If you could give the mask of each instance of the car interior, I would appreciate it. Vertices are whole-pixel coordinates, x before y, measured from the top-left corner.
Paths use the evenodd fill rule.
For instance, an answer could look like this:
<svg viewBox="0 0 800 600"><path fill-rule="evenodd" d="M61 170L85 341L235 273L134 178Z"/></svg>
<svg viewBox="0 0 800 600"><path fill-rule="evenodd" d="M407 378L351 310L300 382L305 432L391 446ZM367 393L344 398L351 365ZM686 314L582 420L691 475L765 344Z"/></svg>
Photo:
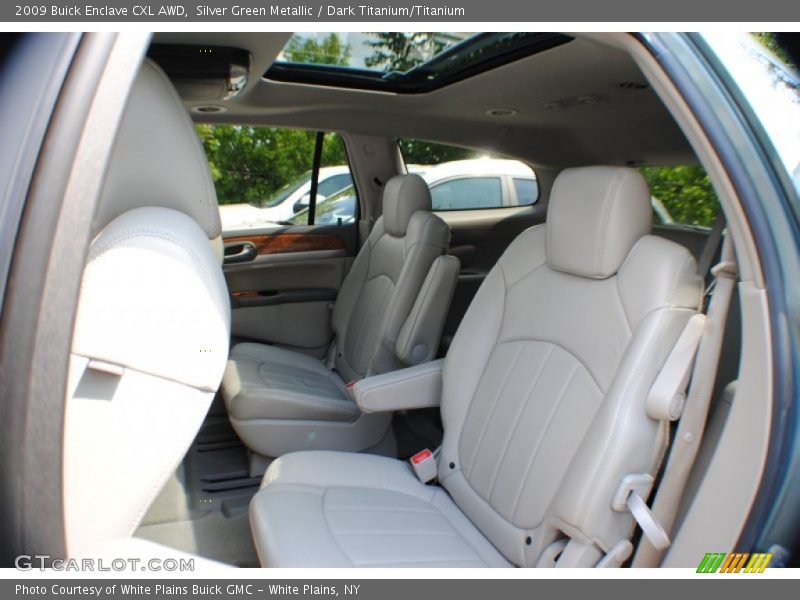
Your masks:
<svg viewBox="0 0 800 600"><path fill-rule="evenodd" d="M768 435L765 381L770 353L758 349L767 327L757 297L758 258L724 171L698 125L646 50L630 35L526 33L439 34L434 49L411 69L381 69L290 60L292 33L197 33L155 33L130 93L108 163L84 272L70 360L65 434L64 485L68 554L78 556L102 553L122 542L142 554L171 552L236 567L548 567L633 566L648 543L658 551L657 565L694 566L703 528L724 490L756 489L761 465L755 452L734 477L721 461L744 435L763 450ZM310 204L298 205L303 219L223 229L218 202L224 192L201 127L292 130L312 135ZM738 292L722 315L725 345L709 383L713 391L706 427L666 545L631 504L652 501L674 441L686 385L726 246L739 262ZM523 163L535 177L535 195L521 186L501 201L452 210L433 210L430 177L411 158L408 139ZM667 213L645 176L647 167L703 167L716 202L701 221ZM327 166L323 145L330 134L341 140L355 200L351 218L315 219L316 171ZM753 491L721 511L715 540L736 540Z"/></svg>

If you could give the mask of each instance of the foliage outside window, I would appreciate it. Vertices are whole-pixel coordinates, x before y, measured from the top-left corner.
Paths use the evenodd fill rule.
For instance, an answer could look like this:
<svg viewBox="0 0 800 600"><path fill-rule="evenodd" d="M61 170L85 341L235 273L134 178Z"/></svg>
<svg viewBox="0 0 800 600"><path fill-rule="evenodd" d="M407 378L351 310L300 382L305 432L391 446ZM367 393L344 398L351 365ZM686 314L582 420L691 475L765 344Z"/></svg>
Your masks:
<svg viewBox="0 0 800 600"><path fill-rule="evenodd" d="M340 36L336 33L330 33L320 41L310 38L300 38L292 36L283 51L283 56L287 61L296 63L341 66L347 65L350 58L350 46L342 43Z"/></svg>
<svg viewBox="0 0 800 600"><path fill-rule="evenodd" d="M200 124L197 128L206 153L220 204L248 203L266 208L274 203L281 190L292 182L310 174L316 137L316 132L290 129L260 128L248 126L227 126ZM327 134L324 140L322 162L329 165L346 165L347 161L342 140L338 134Z"/></svg>
<svg viewBox="0 0 800 600"><path fill-rule="evenodd" d="M706 227L712 227L719 211L719 202L710 180L704 168L698 165L689 166L643 167L639 169L647 181L653 198L656 223L688 225ZM666 217L660 210L662 206L666 211Z"/></svg>
<svg viewBox="0 0 800 600"><path fill-rule="evenodd" d="M204 146L218 198L224 230L292 224L308 225L308 209L313 161L317 132L304 130L201 124L196 127ZM324 136L317 199L319 205L328 196L352 184L343 142L339 134L329 133Z"/></svg>

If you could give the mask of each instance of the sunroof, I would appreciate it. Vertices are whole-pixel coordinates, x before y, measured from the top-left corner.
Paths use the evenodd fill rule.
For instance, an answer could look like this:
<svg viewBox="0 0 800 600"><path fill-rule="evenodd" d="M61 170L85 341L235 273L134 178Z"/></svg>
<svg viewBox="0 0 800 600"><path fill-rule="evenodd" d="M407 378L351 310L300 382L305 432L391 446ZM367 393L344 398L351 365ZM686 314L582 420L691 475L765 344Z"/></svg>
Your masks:
<svg viewBox="0 0 800 600"><path fill-rule="evenodd" d="M330 32L326 33L294 33L264 77L274 80L409 93L426 92L512 61L572 41L570 36L551 33L526 33L392 32L381 33Z"/></svg>
<svg viewBox="0 0 800 600"><path fill-rule="evenodd" d="M326 33L294 33L277 58L277 63L322 66L335 66L359 70L367 70L384 73L394 72L403 73L429 61L441 52L476 34L473 33L416 32L410 33L395 33L330 32Z"/></svg>

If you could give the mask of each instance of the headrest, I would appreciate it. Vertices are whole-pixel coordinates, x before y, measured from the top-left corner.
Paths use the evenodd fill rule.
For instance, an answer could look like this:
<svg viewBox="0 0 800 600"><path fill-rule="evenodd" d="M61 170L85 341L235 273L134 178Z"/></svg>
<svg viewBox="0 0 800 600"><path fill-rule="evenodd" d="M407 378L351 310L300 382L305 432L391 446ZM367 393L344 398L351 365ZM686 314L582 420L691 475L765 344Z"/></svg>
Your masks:
<svg viewBox="0 0 800 600"><path fill-rule="evenodd" d="M404 236L410 219L413 213L420 210L430 212L432 207L430 191L428 185L420 176L413 174L395 176L388 181L383 192L383 219L385 230L390 234L396 236Z"/></svg>
<svg viewBox="0 0 800 600"><path fill-rule="evenodd" d="M652 219L649 188L643 176L634 169L622 167L594 166L566 169L557 176L551 192L547 220L547 262L552 269L589 278L604 279L615 274L636 242L651 231Z"/></svg>
<svg viewBox="0 0 800 600"><path fill-rule="evenodd" d="M130 94L111 155L101 199L93 225L93 234L97 233L116 217L132 209L147 206L172 208L188 215L198 222L211 241L221 235L221 227L216 195L207 160L194 126L174 87L162 70L149 59L142 66Z"/></svg>

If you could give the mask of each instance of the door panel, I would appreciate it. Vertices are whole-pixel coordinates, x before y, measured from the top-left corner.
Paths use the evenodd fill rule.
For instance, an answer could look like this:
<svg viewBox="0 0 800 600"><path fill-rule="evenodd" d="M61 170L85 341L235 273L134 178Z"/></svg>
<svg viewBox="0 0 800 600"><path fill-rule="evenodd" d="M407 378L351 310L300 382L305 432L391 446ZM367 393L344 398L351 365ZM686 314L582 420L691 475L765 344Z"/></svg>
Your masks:
<svg viewBox="0 0 800 600"><path fill-rule="evenodd" d="M356 230L353 224L339 226L297 227L245 232L240 230L224 234L226 262L223 268L231 296L232 314L232 335L235 341L248 340L276 344L318 356L323 356L333 336L330 323L332 308L352 256L355 252ZM246 258L242 259L243 248L248 250ZM231 263L231 257L240 257Z"/></svg>
<svg viewBox="0 0 800 600"><path fill-rule="evenodd" d="M346 243L342 238L334 235L328 235L296 233L282 233L274 235L233 236L225 238L225 245L231 244L249 242L253 244L258 256L330 250L346 250Z"/></svg>
<svg viewBox="0 0 800 600"><path fill-rule="evenodd" d="M535 225L544 223L546 215L546 206L540 202L532 206L468 211L449 211L436 213L447 222L451 230L450 254L459 258L461 262L459 278L444 328L443 340L446 345L455 332L480 285L485 277L511 242L524 230Z"/></svg>

